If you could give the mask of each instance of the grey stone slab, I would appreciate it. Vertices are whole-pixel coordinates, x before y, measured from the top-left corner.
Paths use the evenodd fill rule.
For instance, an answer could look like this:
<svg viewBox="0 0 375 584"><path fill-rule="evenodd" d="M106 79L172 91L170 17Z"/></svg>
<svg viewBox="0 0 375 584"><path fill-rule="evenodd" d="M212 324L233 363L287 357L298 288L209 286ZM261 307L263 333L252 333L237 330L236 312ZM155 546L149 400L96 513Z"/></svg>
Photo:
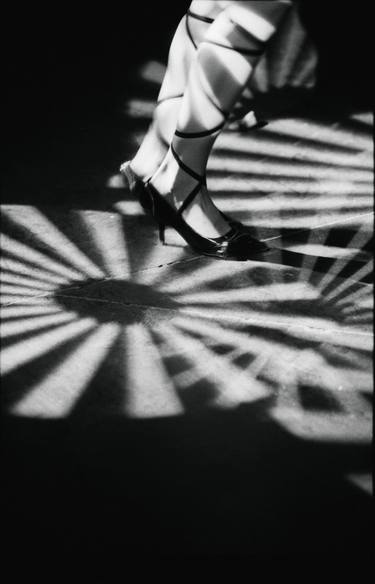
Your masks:
<svg viewBox="0 0 375 584"><path fill-rule="evenodd" d="M138 418L170 416L262 403L268 415L292 433L305 439L368 443L371 438L372 352L372 289L369 264L372 214L368 188L372 171L366 131L349 128L293 119L274 122L262 133L243 136L231 131L220 136L210 162L209 180L216 203L224 211L252 226L255 234L268 240L273 249L266 255L247 262L223 262L194 254L176 232L167 229L167 245L158 244L157 227L141 210L137 202L123 188L116 207L105 211L34 207L30 205L4 206L5 225L2 292L4 333L2 360L6 409L16 415L47 418L112 414Z"/></svg>

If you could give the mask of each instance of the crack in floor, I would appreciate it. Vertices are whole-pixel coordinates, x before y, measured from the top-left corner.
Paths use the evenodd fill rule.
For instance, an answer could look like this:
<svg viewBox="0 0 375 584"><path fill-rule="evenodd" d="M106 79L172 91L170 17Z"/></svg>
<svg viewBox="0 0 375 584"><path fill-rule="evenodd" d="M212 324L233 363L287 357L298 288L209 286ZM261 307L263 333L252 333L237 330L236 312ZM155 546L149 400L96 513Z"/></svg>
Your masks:
<svg viewBox="0 0 375 584"><path fill-rule="evenodd" d="M122 302L113 300L109 300L105 299L86 296L82 296L78 297L73 295L61 294L54 294L54 298L70 298L79 301L83 300L91 302L108 304L112 305L113 304L121 306L128 308L142 308L145 310L152 309L166 311L179 312L179 309L173 309L169 307L168 308L161 306L154 305L141 303L127 302Z"/></svg>
<svg viewBox="0 0 375 584"><path fill-rule="evenodd" d="M280 320L269 320L265 323L264 319L250 318L239 318L231 316L225 316L221 315L219 319L236 324L251 324L259 326L260 324L264 325L278 326L292 328L310 329L316 331L324 332L326 334L330 334L334 333L348 335L358 335L368 337L372 336L372 332L368 332L357 330L342 330L342 328L324 328L305 323L304 324L292 323ZM110 305L115 305L130 309L134 308L146 310L154 310L168 312L172 314L181 314L190 315L195 318L197 313L186 307L174 308L131 302L123 302L85 296L77 297L73 295L61 294L55 294L54 298L71 298L77 300L82 300L95 303L100 303ZM200 312L198 317L217 322L217 318L211 316Z"/></svg>
<svg viewBox="0 0 375 584"><path fill-rule="evenodd" d="M75 298L78 300L76 296L55 293L58 288L54 288L39 294L34 294L28 297L30 300L30 304L32 304L32 300L38 298L64 297L71 298ZM183 261L191 261L203 259L209 259L204 256L198 256L198 257L180 261L172 262L157 267L149 268L149 270L158 268L173 264L185 263ZM344 280L350 283L354 283L359 286L371 288L374 284L359 281L349 277ZM66 291L77 290L81 290L88 286L92 285L92 282L88 281L89 282L84 282L80 285L76 285L65 289ZM89 297L81 297L79 299L86 300L117 303L123 305L130 305L133 303L124 303ZM110 277L109 277L107 278L99 279L94 283L98 284L110 281L117 281L122 280ZM16 305L20 302L19 301L15 301L0 303L0 308ZM22 303L29 304L25 298ZM148 271L147 270L141 270L138 272ZM140 306L149 306L143 304ZM137 271L132 273L138 273Z"/></svg>

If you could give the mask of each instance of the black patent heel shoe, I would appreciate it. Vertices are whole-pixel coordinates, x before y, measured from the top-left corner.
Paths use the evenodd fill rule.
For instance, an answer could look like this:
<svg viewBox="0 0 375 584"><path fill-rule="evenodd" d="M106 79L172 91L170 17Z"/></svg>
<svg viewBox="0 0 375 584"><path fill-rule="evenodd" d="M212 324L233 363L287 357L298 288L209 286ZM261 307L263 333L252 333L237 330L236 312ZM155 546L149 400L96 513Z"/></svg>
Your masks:
<svg viewBox="0 0 375 584"><path fill-rule="evenodd" d="M266 252L270 249L263 243L255 239L246 231L237 226L232 225L228 233L219 237L204 237L197 232L183 219L182 214L193 201L205 183L205 180L184 164L179 158L172 145L171 148L172 153L180 167L191 176L197 180L197 184L184 201L178 210L174 209L149 181L143 184L143 189L140 196L140 203L147 212L153 216L159 227L159 240L165 244L165 230L167 226L174 228L193 250L205 255L228 260L245 260Z"/></svg>
<svg viewBox="0 0 375 584"><path fill-rule="evenodd" d="M135 174L130 165L130 161L125 161L120 168L120 172L126 180L127 186L131 193L136 196L143 209L147 214L150 210L149 206L150 204L150 200L144 197L143 192L145 181ZM235 228L251 235L255 230L249 226L245 225L241 222L232 218L231 216L226 214L219 209L218 210L221 215L227 222L230 227ZM263 246L264 252L270 249L265 244L253 238L253 241ZM202 184L206 185L206 178L202 176ZM160 241L165 242L164 232L162 237L160 237Z"/></svg>
<svg viewBox="0 0 375 584"><path fill-rule="evenodd" d="M142 197L142 193L145 181L135 174L130 165L131 161L127 161L122 164L120 168L120 172L126 180L127 186L130 192L136 196L142 207L147 213L150 209L147 206L148 202L144 200L144 197ZM225 214L219 209L219 211L223 218L227 221L229 225L233 227L237 227L250 232L251 228L244 225L239 221L235 220L231 217ZM202 177L202 184L206 184L206 179Z"/></svg>
<svg viewBox="0 0 375 584"><path fill-rule="evenodd" d="M206 177L199 175L182 162L171 143L170 149L179 167L197 181L197 185L188 196L178 211L174 210L150 183L150 179L145 182L132 171L129 160L121 166L120 171L126 178L130 189L137 197L145 212L152 214L159 224L159 239L165 244L165 225L172 225L192 248L205 254L226 259L246 259L260 253L269 251L268 245L251 236L251 229L236 221L219 210L220 214L228 223L231 228L227 235L217 238L205 238L193 230L182 218L182 213L194 199L203 186L206 186ZM187 138L191 139L204 137L217 132L225 125L228 113L220 109L218 105L214 104L217 109L222 113L224 120L214 128L198 132L183 132L176 130L175 135L181 138Z"/></svg>

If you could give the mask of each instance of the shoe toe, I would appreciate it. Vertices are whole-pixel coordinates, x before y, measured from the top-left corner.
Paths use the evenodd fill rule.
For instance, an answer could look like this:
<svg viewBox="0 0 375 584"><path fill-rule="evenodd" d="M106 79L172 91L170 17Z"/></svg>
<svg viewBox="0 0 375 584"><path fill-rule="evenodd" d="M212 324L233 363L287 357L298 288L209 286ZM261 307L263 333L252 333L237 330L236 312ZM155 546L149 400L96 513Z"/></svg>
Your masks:
<svg viewBox="0 0 375 584"><path fill-rule="evenodd" d="M240 258L246 258L248 259L260 254L266 253L270 248L263 242L256 239L244 231L240 231L232 240L228 242L227 249L227 256L234 256Z"/></svg>

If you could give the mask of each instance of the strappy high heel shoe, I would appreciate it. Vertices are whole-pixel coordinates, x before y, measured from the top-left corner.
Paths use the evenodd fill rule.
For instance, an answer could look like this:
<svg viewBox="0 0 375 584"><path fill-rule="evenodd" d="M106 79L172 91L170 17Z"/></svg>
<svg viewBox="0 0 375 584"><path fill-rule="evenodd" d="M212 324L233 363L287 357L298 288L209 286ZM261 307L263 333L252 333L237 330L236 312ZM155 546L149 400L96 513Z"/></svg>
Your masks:
<svg viewBox="0 0 375 584"><path fill-rule="evenodd" d="M145 201L141 202L141 195L144 186L147 181L142 180L139 176L135 174L130 165L131 161L126 161L121 165L120 170L121 174L126 178L127 185L130 192L134 194L138 199L145 211L147 212L149 209L145 208ZM250 232L252 229L243 224L224 213L219 209L218 210L221 215L228 223L232 227L236 227L243 230ZM206 184L206 179L204 178L202 182L202 184Z"/></svg>
<svg viewBox="0 0 375 584"><path fill-rule="evenodd" d="M193 250L202 254L228 260L236 260L243 261L254 257L259 254L265 253L269 248L261 242L251 237L248 233L233 226L228 233L220 237L214 238L203 237L187 224L182 217L182 213L193 200L201 188L201 184L198 184L193 190L179 209L175 210L155 188L149 181L143 185L143 191L141 197L141 201L142 205L147 212L152 215L159 227L159 238L162 243L165 243L165 231L166 227L173 227L183 238L190 246Z"/></svg>
<svg viewBox="0 0 375 584"><path fill-rule="evenodd" d="M142 195L144 186L147 181L142 180L132 169L130 165L132 161L125 161L120 168L120 173L125 177L129 191L136 196L145 212L149 212L151 208L147 208L148 202ZM254 232L253 228L245 225L241 222L232 218L231 216L226 214L219 209L218 210L221 215L227 222L229 226L245 232L249 234ZM206 185L206 177L202 178L202 185ZM264 252L269 249L263 242ZM251 238L260 244L260 242L254 238Z"/></svg>
<svg viewBox="0 0 375 584"><path fill-rule="evenodd" d="M264 243L251 236L252 229L233 219L219 210L222 216L231 228L226 235L216 238L205 238L193 230L182 218L182 213L193 201L202 187L206 185L206 178L193 173L179 158L172 146L171 151L180 167L198 181L196 186L186 199L178 211L174 210L153 186L148 179L145 183L131 168L129 160L120 167L120 171L126 178L130 191L135 194L139 202L146 214L152 215L159 225L159 239L165 245L165 226L173 226L193 249L207 255L218 257L222 259L232 259L243 260L251 258L255 255L267 252L270 248Z"/></svg>
<svg viewBox="0 0 375 584"><path fill-rule="evenodd" d="M140 192L139 199L144 210L154 218L159 228L159 240L165 244L165 227L173 227L194 250L202 254L228 260L237 260L244 261L269 250L268 246L252 237L249 233L240 226L232 225L228 233L219 237L204 237L197 232L183 219L182 214L193 201L205 184L205 179L201 177L181 161L172 145L171 148L172 153L180 167L188 174L197 180L197 184L186 198L178 210L173 208L151 183L150 179L145 183L139 184Z"/></svg>

